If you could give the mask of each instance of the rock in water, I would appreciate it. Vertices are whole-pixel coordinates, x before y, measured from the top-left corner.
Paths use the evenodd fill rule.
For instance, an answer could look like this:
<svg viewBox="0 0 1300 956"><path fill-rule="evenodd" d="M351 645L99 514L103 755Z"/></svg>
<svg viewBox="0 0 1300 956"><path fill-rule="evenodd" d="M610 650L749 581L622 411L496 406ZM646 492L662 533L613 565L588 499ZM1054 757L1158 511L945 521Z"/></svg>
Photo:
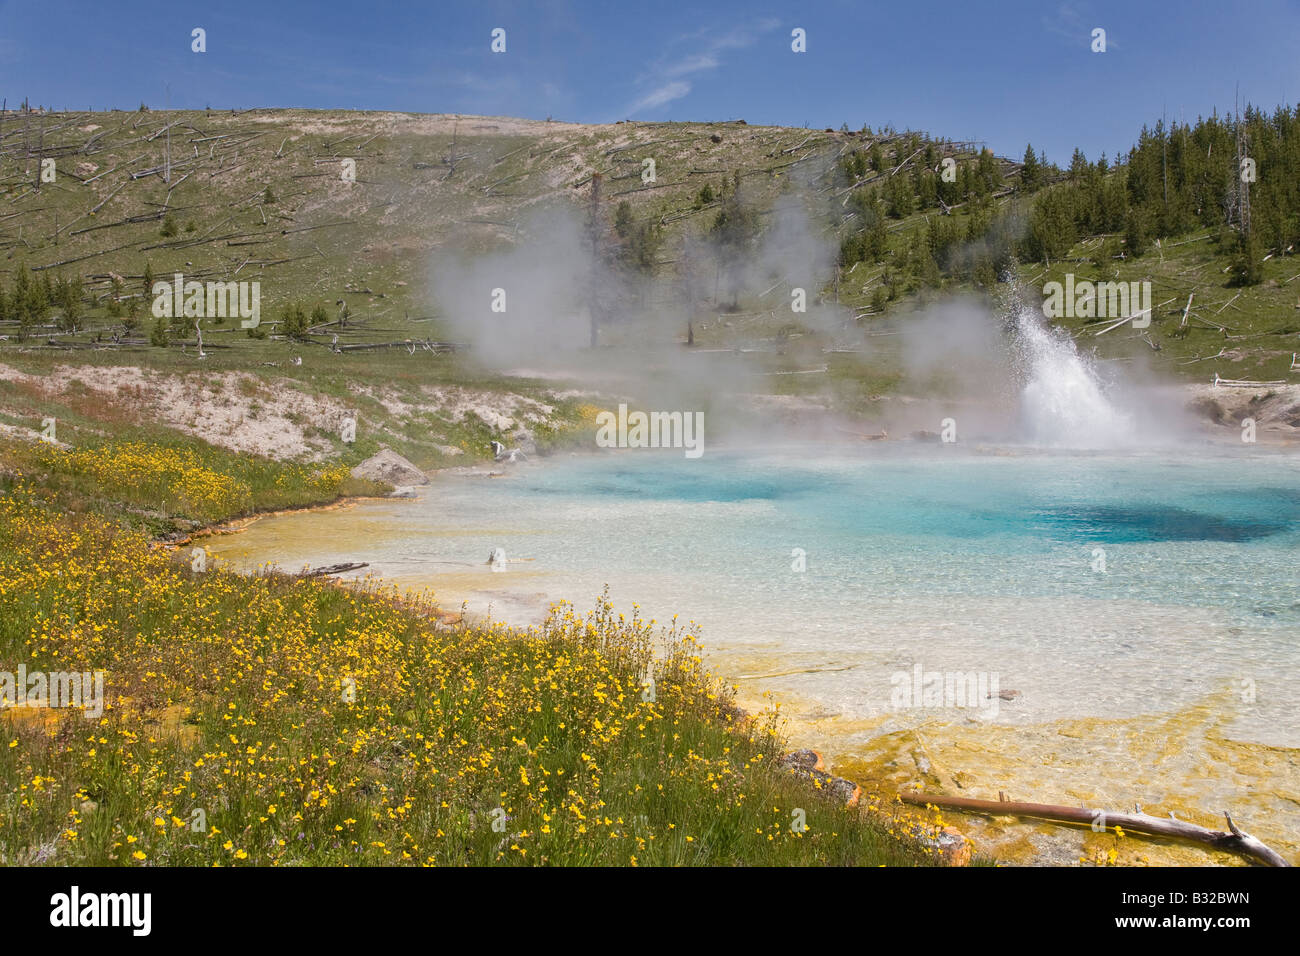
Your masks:
<svg viewBox="0 0 1300 956"><path fill-rule="evenodd" d="M911 824L907 828L910 834L930 852L935 853L947 866L962 867L969 865L972 851L971 841L954 828L926 826L918 824Z"/></svg>
<svg viewBox="0 0 1300 956"><path fill-rule="evenodd" d="M850 808L857 808L861 794L861 788L853 782L843 778L834 776L821 769L823 765L821 756L814 750L798 750L784 755L777 763L793 775L811 780L815 787Z"/></svg>
<svg viewBox="0 0 1300 956"><path fill-rule="evenodd" d="M428 483L428 477L410 461L390 449L386 448L356 466L351 471L352 476L357 478L383 482L397 487L401 486L420 485Z"/></svg>
<svg viewBox="0 0 1300 956"><path fill-rule="evenodd" d="M823 766L822 758L817 752L810 749L804 749L788 753L779 760L779 765L789 770L801 771L806 773L815 770L821 770Z"/></svg>
<svg viewBox="0 0 1300 956"><path fill-rule="evenodd" d="M534 457L538 454L536 444L533 435L529 430L521 428L512 435L512 438L518 451L527 457Z"/></svg>

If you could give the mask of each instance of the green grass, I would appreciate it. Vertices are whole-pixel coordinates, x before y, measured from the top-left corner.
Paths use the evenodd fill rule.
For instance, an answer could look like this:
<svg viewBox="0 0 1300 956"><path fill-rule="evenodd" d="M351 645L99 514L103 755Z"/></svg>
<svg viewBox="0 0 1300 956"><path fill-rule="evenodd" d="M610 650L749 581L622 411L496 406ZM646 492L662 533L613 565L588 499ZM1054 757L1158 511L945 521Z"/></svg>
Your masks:
<svg viewBox="0 0 1300 956"><path fill-rule="evenodd" d="M231 453L200 442L182 442L173 438L166 443L126 441L66 449L40 442L13 441L0 443L0 460L4 461L0 490L36 481L44 495L66 510L114 516L157 535L190 531L205 525L257 512L330 503L342 496L372 495L390 492L390 486L350 476L345 465L314 466Z"/></svg>
<svg viewBox="0 0 1300 956"><path fill-rule="evenodd" d="M1216 371L1223 377L1259 380L1291 380L1292 355L1300 348L1300 263L1293 255L1274 257L1263 264L1263 282L1248 288L1234 287L1226 270L1234 251L1220 249L1217 237L1206 238L1206 229L1166 241L1163 250L1154 246L1138 259L1110 260L1100 269L1093 260L1100 242L1080 243L1071 250L1071 258L1049 268L1026 266L1020 270L1036 289L1073 271L1077 280L1108 281L1151 281L1154 315L1145 335L1161 348L1155 353L1127 326L1101 336L1093 335L1110 324L1104 320L1064 319L1060 323L1078 337L1081 344L1097 347L1102 357L1119 357L1137 351L1166 373L1198 381L1211 381ZM1191 295L1190 320L1184 325L1181 317ZM1212 358L1223 349L1231 356Z"/></svg>

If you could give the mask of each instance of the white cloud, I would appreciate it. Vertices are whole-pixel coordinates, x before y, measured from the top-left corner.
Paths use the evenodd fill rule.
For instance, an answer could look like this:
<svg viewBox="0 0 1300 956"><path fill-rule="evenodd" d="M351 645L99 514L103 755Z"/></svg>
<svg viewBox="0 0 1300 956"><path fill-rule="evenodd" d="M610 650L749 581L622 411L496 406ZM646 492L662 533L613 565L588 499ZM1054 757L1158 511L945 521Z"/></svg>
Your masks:
<svg viewBox="0 0 1300 956"><path fill-rule="evenodd" d="M722 52L741 49L755 44L759 34L769 32L780 24L775 20L764 19L752 27L742 27L719 33L708 29L675 39L674 45L693 44L696 48L673 57L663 57L637 78L638 85L650 88L622 112L624 116L663 106L688 95L692 89L692 84L687 78L714 71L723 65Z"/></svg>
<svg viewBox="0 0 1300 956"><path fill-rule="evenodd" d="M668 77L687 75L691 73L714 68L720 65L718 60L712 53L702 53L687 57L662 69L662 74Z"/></svg>
<svg viewBox="0 0 1300 956"><path fill-rule="evenodd" d="M691 87L690 83L679 80L670 82L648 93L628 108L626 112L630 114L659 107L690 94Z"/></svg>
<svg viewBox="0 0 1300 956"><path fill-rule="evenodd" d="M1089 8L1082 7L1067 1L1059 3L1053 14L1043 16L1042 23L1045 30L1070 41L1086 50L1091 44L1093 29L1099 27L1105 28L1107 24L1100 22L1093 22L1098 20ZM1111 36L1111 31L1107 30L1107 48L1116 48L1120 47Z"/></svg>

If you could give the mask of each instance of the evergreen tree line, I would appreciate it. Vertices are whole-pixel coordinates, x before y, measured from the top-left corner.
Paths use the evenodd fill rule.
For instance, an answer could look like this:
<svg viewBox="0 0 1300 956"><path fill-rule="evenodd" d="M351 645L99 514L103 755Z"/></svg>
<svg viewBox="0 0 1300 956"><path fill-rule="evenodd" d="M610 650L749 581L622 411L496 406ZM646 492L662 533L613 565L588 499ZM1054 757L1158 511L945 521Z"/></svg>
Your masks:
<svg viewBox="0 0 1300 956"><path fill-rule="evenodd" d="M956 163L950 181L945 180L941 143L925 141L915 134L897 145L887 161L882 146L877 142L868 149L855 151L840 161L840 182L851 188L865 175L876 173L875 178L851 190L846 206L854 215L855 228L841 241L840 264L848 268L859 262L882 262L889 251L888 220L901 220L920 212L968 205L977 215L991 208L991 197L1003 184L997 161L991 151L983 149L976 159ZM974 239L978 236L951 236L936 237L935 246L945 246L959 238ZM907 157L913 157L908 169L893 172Z"/></svg>
<svg viewBox="0 0 1300 956"><path fill-rule="evenodd" d="M1092 163L1076 148L1069 167L1062 171L1028 146L1019 173L1004 183L992 154L984 149L976 160L961 159L954 182L943 181L941 144L911 138L898 143L887 160L878 144L841 159L840 182L848 186L875 172L878 180L853 189L848 205L855 214L851 230L841 240L840 265L847 269L859 262L888 263L886 300L904 290L954 279L988 285L1015 261L1050 261L1064 257L1082 237L1110 236L1098 258L1143 256L1155 241L1201 229L1214 229L1221 248L1234 254L1234 278L1241 285L1259 281L1261 260L1267 251L1282 252L1300 242L1300 111L1282 106L1270 115L1248 106L1239 118L1208 117L1193 124L1145 126L1129 155L1112 164L1104 156ZM933 208L942 213L958 209L961 214L928 216L928 225L908 243L891 239L887 223ZM1015 200L1000 209L990 196L1007 185L1016 189ZM918 149L909 170L887 174ZM1249 198L1249 223L1242 223L1243 190Z"/></svg>
<svg viewBox="0 0 1300 956"><path fill-rule="evenodd" d="M1143 130L1125 162L1108 171L1105 159L1091 165L1077 149L1063 183L1042 191L1034 201L1023 251L1026 258L1044 261L1063 256L1080 237L1123 233L1123 255L1136 258L1147 252L1152 242L1202 229L1214 230L1221 248L1236 253L1234 272L1238 284L1252 284L1260 280L1260 262L1267 251L1282 252L1300 240L1300 111L1281 106L1270 115L1248 106L1240 117L1223 119L1215 115L1167 128L1162 120Z"/></svg>
<svg viewBox="0 0 1300 956"><path fill-rule="evenodd" d="M18 322L18 340L25 340L37 328L53 323L60 331L77 332L87 304L82 277L51 277L48 272L37 274L26 268L19 268L10 286L0 280L0 322ZM317 304L309 311L300 302L289 302L280 311L277 332L293 339L305 338L309 328L331 321L329 311L323 304ZM141 327L141 312L153 301L147 297L124 296L125 287L122 281L114 276L106 308L109 316L120 321L128 335ZM166 346L174 337L189 335L193 329L193 319L183 316L157 317L148 325L149 342L158 347ZM141 285L147 290L152 290L154 279L151 267L147 264ZM246 331L251 338L267 337L267 327L263 325ZM350 312L346 306L339 313L345 324ZM222 325L225 320L217 317L212 323Z"/></svg>
<svg viewBox="0 0 1300 956"><path fill-rule="evenodd" d="M663 238L661 225L653 219L637 222L630 203L623 199L616 208L614 222L616 241L614 254L617 261L623 268L651 275L655 269L658 254Z"/></svg>
<svg viewBox="0 0 1300 956"><path fill-rule="evenodd" d="M0 321L16 321L19 326L19 338L23 339L36 327L47 324L52 319L61 331L75 331L85 309L83 282L79 275L67 280L61 276L52 280L48 271L38 278L26 268L20 268L9 288L0 281Z"/></svg>

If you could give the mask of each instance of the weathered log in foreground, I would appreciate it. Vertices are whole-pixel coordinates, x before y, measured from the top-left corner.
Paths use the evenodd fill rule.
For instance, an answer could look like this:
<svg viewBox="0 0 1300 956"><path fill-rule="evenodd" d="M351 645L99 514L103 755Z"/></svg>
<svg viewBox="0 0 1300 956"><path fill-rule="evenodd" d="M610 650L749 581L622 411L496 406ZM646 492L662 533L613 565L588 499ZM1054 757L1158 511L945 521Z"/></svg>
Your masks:
<svg viewBox="0 0 1300 956"><path fill-rule="evenodd" d="M1168 820L1139 813L1116 813L1057 805L985 800L908 792L900 794L900 799L909 804L926 805L1000 815L1008 815L1037 818L1055 822L1121 827L1131 831L1186 840L1255 859L1271 866L1282 867L1292 866L1281 855L1237 827L1228 813L1224 813L1229 831L1215 831L1170 817Z"/></svg>
<svg viewBox="0 0 1300 956"><path fill-rule="evenodd" d="M336 575L368 567L368 562L346 562L300 572L297 577L305 578Z"/></svg>
<svg viewBox="0 0 1300 956"><path fill-rule="evenodd" d="M365 351L394 348L404 348L413 353L416 349L438 353L454 352L468 349L468 345L448 342L433 342L426 340L405 340L392 342L347 344L334 346L338 352L359 351Z"/></svg>

